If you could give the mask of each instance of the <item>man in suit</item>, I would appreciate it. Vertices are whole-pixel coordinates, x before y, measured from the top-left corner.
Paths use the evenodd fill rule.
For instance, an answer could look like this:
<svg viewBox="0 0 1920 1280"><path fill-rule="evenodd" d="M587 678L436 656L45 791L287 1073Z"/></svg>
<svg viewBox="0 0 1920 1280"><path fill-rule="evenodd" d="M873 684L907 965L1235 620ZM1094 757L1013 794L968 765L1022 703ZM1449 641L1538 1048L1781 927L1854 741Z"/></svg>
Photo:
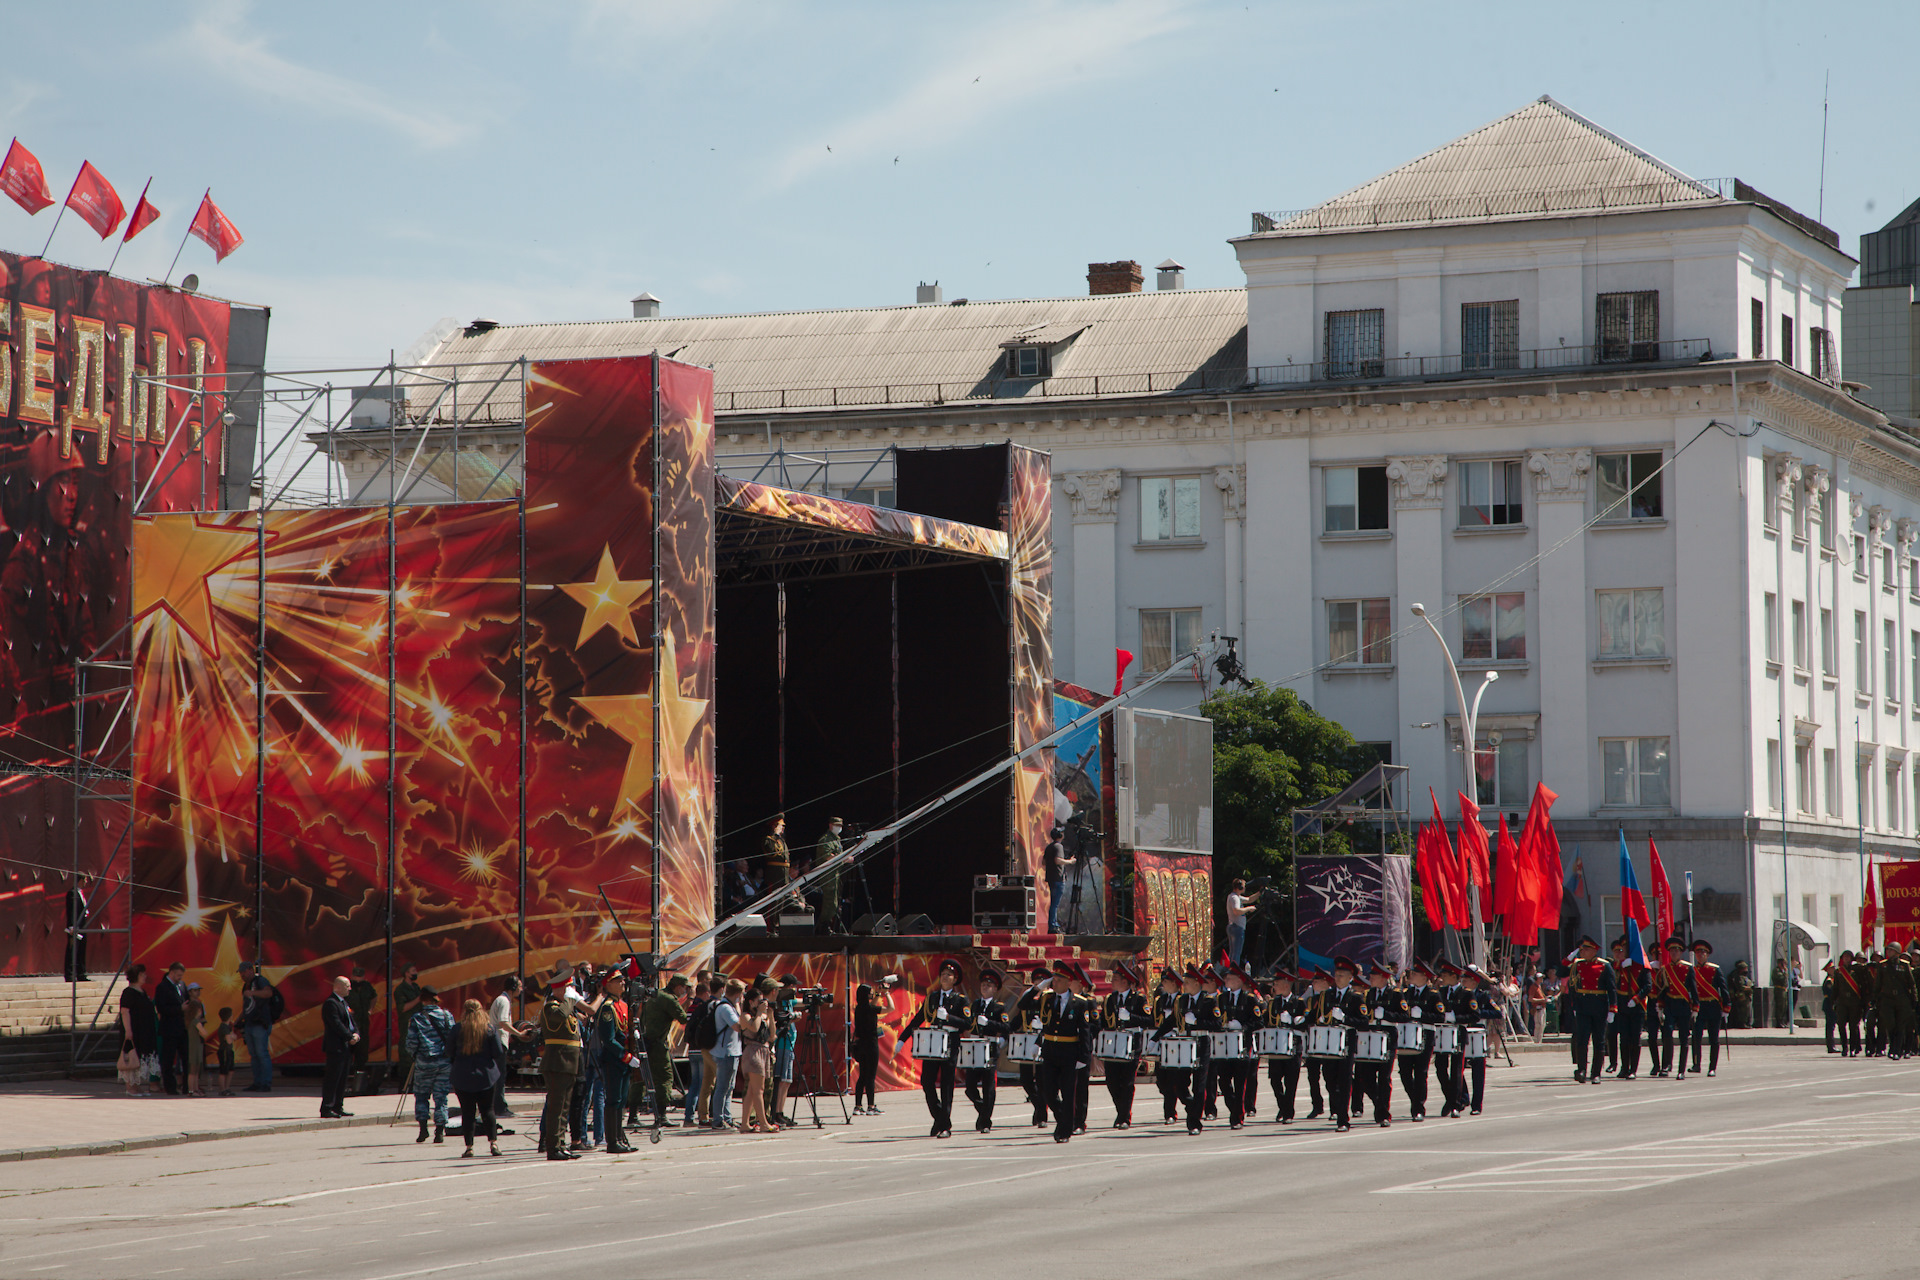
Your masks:
<svg viewBox="0 0 1920 1280"><path fill-rule="evenodd" d="M349 1115L343 1109L347 1078L353 1059L354 1046L361 1042L362 1036L348 997L353 983L347 976L335 976L332 985L332 993L322 1004L324 1067L320 1112L321 1118L344 1118Z"/></svg>
<svg viewBox="0 0 1920 1280"><path fill-rule="evenodd" d="M186 1092L187 1084L185 1006L186 1005L185 966L175 961L168 969L155 991L154 1005L158 1026L158 1041L164 1089L168 1095Z"/></svg>
<svg viewBox="0 0 1920 1280"><path fill-rule="evenodd" d="M66 922L68 942L66 965L66 980L70 982L82 982L87 980L86 947L86 928L89 922L90 908L88 897L93 885L93 876L84 872L78 875L66 895Z"/></svg>

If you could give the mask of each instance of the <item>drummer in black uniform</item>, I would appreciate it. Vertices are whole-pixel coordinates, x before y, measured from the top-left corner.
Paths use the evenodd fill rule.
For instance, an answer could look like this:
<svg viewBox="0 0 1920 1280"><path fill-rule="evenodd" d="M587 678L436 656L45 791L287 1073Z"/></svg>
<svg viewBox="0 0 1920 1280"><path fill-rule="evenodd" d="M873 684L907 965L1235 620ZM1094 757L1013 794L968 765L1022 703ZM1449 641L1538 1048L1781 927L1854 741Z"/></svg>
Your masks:
<svg viewBox="0 0 1920 1280"><path fill-rule="evenodd" d="M1034 1032L1040 1004L1048 993L1052 978L1051 970L1045 965L1035 965L1031 971L1029 988L1017 999L1012 1011L1013 1028L1022 1032ZM1023 1090L1032 1108L1032 1124L1036 1129L1047 1126L1046 1103L1038 1083L1036 1062L1021 1062L1018 1073Z"/></svg>
<svg viewBox="0 0 1920 1280"><path fill-rule="evenodd" d="M1307 1006L1306 1030L1325 1022L1328 999L1333 983L1333 975L1326 970L1316 966L1302 972L1310 985L1305 998ZM1305 1064L1312 1106L1308 1119L1316 1119L1327 1111L1322 1089L1326 1074L1324 1061L1309 1056Z"/></svg>
<svg viewBox="0 0 1920 1280"><path fill-rule="evenodd" d="M1152 1004L1152 1038L1157 1044L1164 1036L1178 1034L1182 999L1182 983L1180 974L1171 967L1163 967L1160 976L1160 988ZM1174 1123L1185 1101L1191 1073L1184 1069L1170 1069L1156 1062L1154 1077L1163 1102L1163 1123Z"/></svg>
<svg viewBox="0 0 1920 1280"><path fill-rule="evenodd" d="M1217 1118L1217 1082L1213 1075L1210 1033L1220 1030L1218 1006L1219 977L1210 965L1197 967L1189 965L1187 976L1187 1003L1182 1020L1188 1034L1193 1035L1196 1062L1186 1117L1188 1133L1196 1134L1202 1131L1203 1120Z"/></svg>
<svg viewBox="0 0 1920 1280"><path fill-rule="evenodd" d="M1303 1033L1307 1022L1307 1000L1294 992L1296 976L1282 967L1274 972L1269 996L1263 1014L1265 1026ZM1268 1058L1268 1074L1279 1123L1285 1125L1293 1123L1302 1059L1297 1055L1281 1055Z"/></svg>
<svg viewBox="0 0 1920 1280"><path fill-rule="evenodd" d="M969 998L955 989L964 971L957 960L947 957L939 964L936 987L928 995L919 1010L901 1033L900 1039L910 1043L914 1031L924 1026L949 1032L951 1040L950 1054L946 1058L922 1060L921 1083L932 1122L930 1137L941 1138L951 1137L951 1112L955 1085L960 1033L969 1025L972 1014Z"/></svg>
<svg viewBox="0 0 1920 1280"><path fill-rule="evenodd" d="M978 998L973 1005L969 1035L987 1039L995 1046L995 1059L1011 1028L1005 1009L998 1000L1003 983L1002 975L990 966L982 966L978 981ZM992 1132L992 1119L997 1098L997 1063L983 1068L971 1068L966 1071L965 1086L966 1096L976 1109L976 1132Z"/></svg>
<svg viewBox="0 0 1920 1280"><path fill-rule="evenodd" d="M1366 992L1355 981L1359 968L1353 960L1342 956L1335 958L1332 987L1324 997L1322 1022L1353 1030L1366 1024ZM1346 1056L1324 1060L1323 1069L1337 1133L1351 1128L1349 1116L1354 1074L1353 1048L1350 1039Z"/></svg>
<svg viewBox="0 0 1920 1280"><path fill-rule="evenodd" d="M1246 1116L1248 1080L1255 1074L1255 1061L1249 1054L1252 1036L1260 1021L1260 1000L1251 988L1251 975L1238 963L1229 961L1226 967L1224 981L1225 990L1218 996L1218 1013L1222 1031L1239 1033L1243 1048L1241 1057L1219 1059L1215 1065L1220 1095L1226 1102L1231 1128L1237 1130L1243 1127Z"/></svg>
<svg viewBox="0 0 1920 1280"><path fill-rule="evenodd" d="M1461 1106L1470 1106L1471 1115L1481 1115L1485 1085L1486 1059L1484 1050L1477 1056L1467 1055L1464 1041L1468 1031L1474 1029L1486 1030L1488 1023L1503 1016L1500 1005L1494 995L1488 975L1476 965L1470 963L1464 970L1455 1008L1463 1037L1462 1061L1466 1071L1456 1094L1456 1117Z"/></svg>
<svg viewBox="0 0 1920 1280"><path fill-rule="evenodd" d="M1464 1049L1464 1044L1451 1053L1434 1052L1435 1074L1440 1083L1443 1099L1442 1118L1452 1118L1465 1113L1467 1107L1463 1069ZM1435 966L1440 983L1437 989L1442 1010L1441 1025L1459 1026L1463 988L1461 981L1464 972L1450 961L1442 960Z"/></svg>
<svg viewBox="0 0 1920 1280"><path fill-rule="evenodd" d="M1369 966L1364 1004L1369 1027L1386 1033L1388 1037L1388 1058L1382 1061L1355 1060L1355 1083L1353 1112L1359 1112L1363 1098L1372 1100L1374 1122L1382 1128L1391 1124L1391 1089L1395 1043L1391 1024L1405 1019L1405 1006L1400 989L1394 985L1395 975L1390 968L1376 960Z"/></svg>
<svg viewBox="0 0 1920 1280"><path fill-rule="evenodd" d="M1411 1120L1416 1123L1424 1122L1429 1088L1429 1077L1433 1051L1430 1028L1443 1022L1447 1011L1446 1002L1439 989L1432 985L1434 970L1424 961L1416 960L1407 970L1408 982L1401 992L1405 1021L1422 1026L1420 1051L1416 1053L1399 1052L1407 1046L1395 1045L1402 1087L1408 1098ZM1452 1095L1443 1085L1443 1102Z"/></svg>
<svg viewBox="0 0 1920 1280"><path fill-rule="evenodd" d="M1040 1078L1042 1093L1054 1117L1053 1137L1057 1143L1067 1143L1082 1119L1077 1096L1078 1079L1091 1055L1090 1039L1098 1016L1094 1004L1074 989L1085 980L1070 960L1054 961L1055 988L1041 1001L1036 1023L1041 1037Z"/></svg>
<svg viewBox="0 0 1920 1280"><path fill-rule="evenodd" d="M1105 999L1102 1011L1102 1026L1109 1030L1144 1032L1151 1024L1151 1016L1145 998L1135 987L1143 985L1143 976L1131 961L1123 960L1113 968L1113 989ZM1103 1064L1106 1086L1115 1109L1114 1129L1130 1128L1138 1063L1107 1059Z"/></svg>

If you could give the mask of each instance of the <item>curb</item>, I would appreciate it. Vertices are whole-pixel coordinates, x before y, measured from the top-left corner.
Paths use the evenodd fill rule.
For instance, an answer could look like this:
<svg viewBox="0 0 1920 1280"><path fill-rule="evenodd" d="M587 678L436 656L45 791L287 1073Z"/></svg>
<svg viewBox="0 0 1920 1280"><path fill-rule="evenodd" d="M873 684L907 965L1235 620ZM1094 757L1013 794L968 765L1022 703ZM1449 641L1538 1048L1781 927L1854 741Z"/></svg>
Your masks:
<svg viewBox="0 0 1920 1280"><path fill-rule="evenodd" d="M334 1120L313 1119L145 1136L105 1142L0 1150L0 1163L65 1157L109 1155L198 1142L368 1126L391 1123L391 1117L370 1115Z"/></svg>

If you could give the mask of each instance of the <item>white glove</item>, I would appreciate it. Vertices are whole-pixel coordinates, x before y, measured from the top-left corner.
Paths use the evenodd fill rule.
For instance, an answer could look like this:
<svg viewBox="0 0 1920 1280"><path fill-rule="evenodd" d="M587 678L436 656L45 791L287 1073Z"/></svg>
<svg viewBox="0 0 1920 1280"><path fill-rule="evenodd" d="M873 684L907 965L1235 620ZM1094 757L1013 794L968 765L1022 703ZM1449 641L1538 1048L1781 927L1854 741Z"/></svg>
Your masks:
<svg viewBox="0 0 1920 1280"><path fill-rule="evenodd" d="M975 1020L977 1026L987 1026L988 1019L986 1015L982 1014L977 1016Z"/></svg>
<svg viewBox="0 0 1920 1280"><path fill-rule="evenodd" d="M1291 1025L1294 1016L1289 1013L1282 1013L1279 1017L1280 1023L1284 1026Z"/></svg>
<svg viewBox="0 0 1920 1280"><path fill-rule="evenodd" d="M1130 1021L1130 1011L1122 1007L1118 1012L1117 1016L1117 1020L1121 1022L1126 1022Z"/></svg>
<svg viewBox="0 0 1920 1280"><path fill-rule="evenodd" d="M1448 1012L1445 1016L1446 1023L1453 1024L1456 1020L1456 1016L1453 1012Z"/></svg>
<svg viewBox="0 0 1920 1280"><path fill-rule="evenodd" d="M1185 1024L1190 1026L1197 1025L1197 1016L1191 1013L1187 1013L1184 1018Z"/></svg>
<svg viewBox="0 0 1920 1280"><path fill-rule="evenodd" d="M944 1022L947 1018L947 1012L944 1008L935 1012L934 1016L934 1020Z"/></svg>
<svg viewBox="0 0 1920 1280"><path fill-rule="evenodd" d="M1331 1011L1331 1020L1337 1023L1344 1023L1344 1012L1338 1008Z"/></svg>
<svg viewBox="0 0 1920 1280"><path fill-rule="evenodd" d="M1230 1020L1227 1024L1227 1029L1236 1031L1242 1029L1242 1023L1237 1020Z"/></svg>
<svg viewBox="0 0 1920 1280"><path fill-rule="evenodd" d="M1615 1016L1613 1012L1609 1012L1605 1021L1609 1024L1613 1022Z"/></svg>

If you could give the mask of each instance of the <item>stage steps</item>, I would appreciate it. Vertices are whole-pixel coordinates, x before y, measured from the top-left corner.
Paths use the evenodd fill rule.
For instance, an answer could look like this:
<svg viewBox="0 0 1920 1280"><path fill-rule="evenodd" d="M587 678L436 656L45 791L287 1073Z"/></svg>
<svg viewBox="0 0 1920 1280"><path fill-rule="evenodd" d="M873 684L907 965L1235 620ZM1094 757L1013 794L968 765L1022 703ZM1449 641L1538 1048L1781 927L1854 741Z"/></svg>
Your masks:
<svg viewBox="0 0 1920 1280"><path fill-rule="evenodd" d="M73 1051L73 991L69 984L58 978L36 977L0 977L0 1083L66 1078ZM78 1022L83 1030L92 1022L109 985L103 977L79 985ZM96 1035L87 1047L89 1061L80 1064L85 1070L111 1069L119 1041L114 1035ZM117 998L99 1011L98 1024L108 1028L118 1017Z"/></svg>
<svg viewBox="0 0 1920 1280"><path fill-rule="evenodd" d="M1103 995L1111 989L1110 973L1101 960L1075 946L1065 944L1059 935L1040 933L1023 934L1004 931L987 931L976 934L975 950L1009 975L1009 985L1018 985L1034 964L1049 964L1058 959L1069 959L1080 963L1093 981L1093 994Z"/></svg>

